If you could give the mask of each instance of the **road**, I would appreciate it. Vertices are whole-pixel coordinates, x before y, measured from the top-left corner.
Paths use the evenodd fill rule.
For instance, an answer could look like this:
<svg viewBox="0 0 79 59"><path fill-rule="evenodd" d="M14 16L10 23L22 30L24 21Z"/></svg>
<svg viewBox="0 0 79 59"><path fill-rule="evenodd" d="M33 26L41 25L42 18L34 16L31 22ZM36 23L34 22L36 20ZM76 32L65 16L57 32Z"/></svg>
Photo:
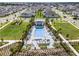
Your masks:
<svg viewBox="0 0 79 59"><path fill-rule="evenodd" d="M17 12L8 16L0 18L0 22L3 22L1 23L6 22L6 20L10 21L13 20L17 20L18 18L18 16L22 15L20 14L27 10L28 9L23 9L25 10L19 11ZM15 15L16 15L16 16L15 17Z"/></svg>
<svg viewBox="0 0 79 59"><path fill-rule="evenodd" d="M18 15L19 17L21 13L27 10L25 8L24 10L17 12L8 16L1 18L0 17L0 21L8 19L9 21L9 22L1 27L0 26L0 30L5 27L12 22L14 21L12 20L17 20L18 19ZM16 16L15 17L15 15L16 15Z"/></svg>
<svg viewBox="0 0 79 59"><path fill-rule="evenodd" d="M24 10L17 12L8 16L1 18L0 19L1 22L7 19L8 19L9 22L1 27L0 26L0 30L7 26L8 25L12 22L14 21L12 20L16 20L20 18L17 17L23 12L27 10L25 8ZM19 40L4 40L4 42L9 42L9 43L2 46L0 48L2 48L14 43L21 41ZM1 39L0 41L1 43ZM16 16L15 17L15 15L16 15Z"/></svg>
<svg viewBox="0 0 79 59"><path fill-rule="evenodd" d="M52 12L53 11L57 14L61 16L59 17L63 18L61 19L67 21L68 22L76 28L79 29L79 21L77 20L78 21L74 20L73 19L70 15L64 14L63 13L63 12L54 8L52 8ZM66 18L65 18L62 16L66 16ZM75 22L75 23L74 24L74 22Z"/></svg>

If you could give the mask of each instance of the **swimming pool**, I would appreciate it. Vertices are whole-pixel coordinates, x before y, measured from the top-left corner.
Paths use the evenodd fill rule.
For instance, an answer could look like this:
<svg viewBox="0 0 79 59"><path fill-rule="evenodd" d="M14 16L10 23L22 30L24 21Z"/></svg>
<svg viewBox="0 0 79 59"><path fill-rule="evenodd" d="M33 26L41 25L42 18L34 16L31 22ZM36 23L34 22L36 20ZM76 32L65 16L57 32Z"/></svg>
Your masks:
<svg viewBox="0 0 79 59"><path fill-rule="evenodd" d="M48 32L48 28L44 25L44 22L43 25L41 21L40 23L36 21L34 26L32 26L30 35L28 36L30 36L28 42L27 40L27 44L32 44L32 47L35 48L36 46L36 50L37 49L41 48L39 46L39 44L48 44L48 46L46 47L51 48L53 46L54 42L54 39L53 41L51 34L50 36L50 32Z"/></svg>
<svg viewBox="0 0 79 59"><path fill-rule="evenodd" d="M34 32L35 37L42 38L44 37L45 32L44 28L37 29L36 27L35 32L35 34Z"/></svg>

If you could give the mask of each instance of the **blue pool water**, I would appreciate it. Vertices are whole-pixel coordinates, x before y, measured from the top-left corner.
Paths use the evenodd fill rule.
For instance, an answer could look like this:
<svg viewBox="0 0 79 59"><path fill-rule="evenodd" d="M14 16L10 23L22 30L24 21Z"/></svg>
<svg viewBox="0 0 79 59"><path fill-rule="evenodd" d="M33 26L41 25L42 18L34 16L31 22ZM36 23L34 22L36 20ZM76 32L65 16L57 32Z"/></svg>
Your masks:
<svg viewBox="0 0 79 59"><path fill-rule="evenodd" d="M42 21L36 21L35 24L35 30L34 35L36 39L42 39L44 37L45 31L44 26L44 22Z"/></svg>
<svg viewBox="0 0 79 59"><path fill-rule="evenodd" d="M39 37L42 38L44 36L45 32L43 28L39 28L41 29L36 29L35 32L35 37Z"/></svg>

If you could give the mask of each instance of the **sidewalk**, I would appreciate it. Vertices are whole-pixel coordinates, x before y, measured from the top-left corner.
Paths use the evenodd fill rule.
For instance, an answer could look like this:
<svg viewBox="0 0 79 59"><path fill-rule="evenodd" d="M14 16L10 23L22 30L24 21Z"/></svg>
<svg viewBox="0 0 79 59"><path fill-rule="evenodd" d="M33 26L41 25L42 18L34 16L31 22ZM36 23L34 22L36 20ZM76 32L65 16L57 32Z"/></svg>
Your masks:
<svg viewBox="0 0 79 59"><path fill-rule="evenodd" d="M8 25L12 22L14 21L12 19L11 21L4 25L5 26L0 27L0 30L7 26Z"/></svg>
<svg viewBox="0 0 79 59"><path fill-rule="evenodd" d="M58 34L62 40L66 43L75 54L75 55L79 56L79 54L71 45L60 33ZM55 30L57 29L53 26L51 27ZM51 21L50 24L52 25Z"/></svg>
<svg viewBox="0 0 79 59"><path fill-rule="evenodd" d="M9 43L4 45L0 47L0 49L7 46L12 44L16 42L11 42Z"/></svg>
<svg viewBox="0 0 79 59"><path fill-rule="evenodd" d="M61 19L64 20L65 19L65 21L69 22L71 25L78 29L79 29L79 27L73 24L70 20L74 21L72 19L72 18L65 14L67 17L67 18L64 18L61 16L65 15L60 11L56 9L53 9L53 11L54 11L63 18Z"/></svg>
<svg viewBox="0 0 79 59"><path fill-rule="evenodd" d="M0 19L4 20L2 19L8 19L10 21L8 23L1 27L0 26L0 30L5 27L12 22L13 22L13 20L17 19L17 18L20 14L26 10L26 9L23 10L19 12L17 12L15 13L10 15L3 18L0 18ZM14 16L17 15L16 17Z"/></svg>
<svg viewBox="0 0 79 59"><path fill-rule="evenodd" d="M13 42L21 42L23 40L3 40L3 42L10 42L8 43ZM1 39L0 41L1 43Z"/></svg>

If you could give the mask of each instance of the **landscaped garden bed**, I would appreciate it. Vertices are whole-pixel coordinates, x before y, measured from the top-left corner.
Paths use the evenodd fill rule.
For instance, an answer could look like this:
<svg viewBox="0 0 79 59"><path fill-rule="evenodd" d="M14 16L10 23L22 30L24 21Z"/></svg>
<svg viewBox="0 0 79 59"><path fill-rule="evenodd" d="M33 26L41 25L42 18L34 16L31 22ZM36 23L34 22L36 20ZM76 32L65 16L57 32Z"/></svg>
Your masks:
<svg viewBox="0 0 79 59"><path fill-rule="evenodd" d="M39 44L39 47L42 49L47 49L47 44Z"/></svg>
<svg viewBox="0 0 79 59"><path fill-rule="evenodd" d="M38 10L36 13L35 18L44 18L44 16L42 10Z"/></svg>
<svg viewBox="0 0 79 59"><path fill-rule="evenodd" d="M25 44L22 48L21 51L27 51L31 49L31 45L28 44L28 45L25 46Z"/></svg>
<svg viewBox="0 0 79 59"><path fill-rule="evenodd" d="M62 48L62 45L59 43L54 43L54 47L57 48Z"/></svg>

